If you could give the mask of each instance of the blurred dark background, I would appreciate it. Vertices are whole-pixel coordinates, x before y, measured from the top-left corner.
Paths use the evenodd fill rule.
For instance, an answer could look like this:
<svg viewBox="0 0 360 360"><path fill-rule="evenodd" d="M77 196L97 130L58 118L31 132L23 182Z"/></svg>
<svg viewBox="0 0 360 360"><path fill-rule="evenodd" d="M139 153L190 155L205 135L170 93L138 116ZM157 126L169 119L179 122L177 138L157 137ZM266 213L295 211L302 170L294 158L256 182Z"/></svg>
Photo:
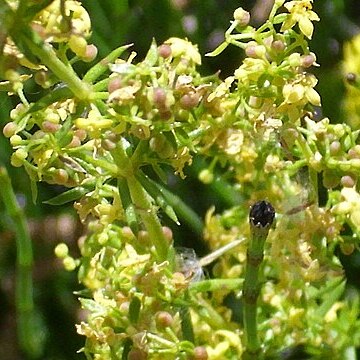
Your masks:
<svg viewBox="0 0 360 360"><path fill-rule="evenodd" d="M35 260L34 274L35 302L41 313L47 338L44 359L58 360L79 359L84 356L75 353L82 347L84 339L76 334L74 325L82 317L73 291L80 290L75 273L66 273L55 259L53 251L57 242L64 241L69 245L72 254L77 255L77 239L82 229L71 206L57 207L46 205L42 203L63 190L43 183L39 185L39 198L36 204L32 203L29 182L23 170L12 168L9 163L11 152L8 140L0 134L0 162L8 168L16 192L27 216L32 236ZM83 4L90 14L93 26L92 42L98 47L100 57L104 56L111 50L123 44L132 42L140 60L144 55L154 37L159 45L171 36L186 37L194 43L198 44L201 54L211 51L220 43L232 17L233 12L239 5L252 13L252 25L259 25L265 20L272 5L272 0L244 1L222 0L83 0ZM315 11L319 14L321 21L315 24L315 32L311 47L321 67L315 71L319 81L317 88L322 97L323 106L322 113L336 123L344 121L341 105L345 92L343 76L340 70L343 43L360 31L360 8L357 0L317 0L314 5ZM0 347L2 360L13 360L26 359L19 353L16 342L16 329L14 299L14 284L16 252L13 227L0 201ZM219 211L232 204L233 200L217 190L216 186L204 186L196 179L196 168L204 167L202 159L195 159L195 170L188 171L186 180L182 183L173 178L172 189L178 194L203 217L207 209L214 203ZM217 58L203 57L202 74L212 74L221 69L221 76L225 77L240 65L243 54L239 48L229 47ZM194 247L200 255L206 251L199 237L186 227L177 229L172 226L177 241L185 246ZM349 280L354 286L360 286L357 275L360 267L360 256L356 253L344 260ZM16 97L8 98L5 93L0 93L0 123L1 129L7 121L10 110L18 101Z"/></svg>

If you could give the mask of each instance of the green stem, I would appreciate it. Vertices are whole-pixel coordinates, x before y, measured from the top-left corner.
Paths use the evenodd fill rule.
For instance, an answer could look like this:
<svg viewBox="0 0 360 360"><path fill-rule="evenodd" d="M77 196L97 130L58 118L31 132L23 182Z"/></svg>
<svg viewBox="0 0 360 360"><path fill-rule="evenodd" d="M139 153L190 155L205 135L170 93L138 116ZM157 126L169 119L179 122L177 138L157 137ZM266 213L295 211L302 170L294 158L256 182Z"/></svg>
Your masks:
<svg viewBox="0 0 360 360"><path fill-rule="evenodd" d="M182 306L180 309L181 326L183 337L184 339L193 343L195 342L194 330L193 329L191 316L190 312L190 308L187 306ZM189 300L189 294L187 291L185 294L185 300Z"/></svg>
<svg viewBox="0 0 360 360"><path fill-rule="evenodd" d="M15 193L12 187L11 181L5 167L0 167L0 185L2 189L0 193L5 207L13 222L16 235L17 258L16 259L16 282L15 295L17 314L17 325L18 339L20 346L25 352L29 354L33 352L33 345L32 341L34 332L32 326L32 322L34 309L33 294L32 272L33 258L31 239L29 234L25 217L23 212L17 202Z"/></svg>
<svg viewBox="0 0 360 360"><path fill-rule="evenodd" d="M115 161L120 173L119 175L125 178L130 192L131 199L143 222L151 240L154 244L157 257L159 261L169 260L171 266L174 266L174 257L173 253L170 249L169 243L164 233L155 208L145 190L136 178L131 160L128 157L121 141L119 141L116 147L112 152Z"/></svg>
<svg viewBox="0 0 360 360"><path fill-rule="evenodd" d="M157 256L159 261L164 261L168 259L168 254L169 244L163 232L161 224L157 216L155 208L151 203L149 198L147 194L144 189L138 181L134 175L132 175L126 179L130 192L131 197L134 204L136 208L139 212L141 218L155 247Z"/></svg>
<svg viewBox="0 0 360 360"><path fill-rule="evenodd" d="M191 293L203 292L210 292L222 290L222 291L226 290L229 291L234 290L238 290L243 284L243 279L206 279L208 280L204 280L190 283L189 288L189 289Z"/></svg>
<svg viewBox="0 0 360 360"><path fill-rule="evenodd" d="M275 215L274 210L270 204L262 201L255 204L250 211L250 223L251 237L247 254L247 259L243 289L243 299L244 303L243 308L244 323L247 351L247 355L255 356L255 355L260 353L261 349L257 328L257 300L260 292L259 275L260 266L263 260L264 245L268 234L269 229L273 221Z"/></svg>
<svg viewBox="0 0 360 360"><path fill-rule="evenodd" d="M91 98L92 91L90 86L79 78L71 66L67 66L60 60L51 46L45 43L37 37L35 33L29 29L28 29L20 34L21 41L24 41L33 54L39 58L43 64L47 66L59 79L65 83L77 98L84 100Z"/></svg>

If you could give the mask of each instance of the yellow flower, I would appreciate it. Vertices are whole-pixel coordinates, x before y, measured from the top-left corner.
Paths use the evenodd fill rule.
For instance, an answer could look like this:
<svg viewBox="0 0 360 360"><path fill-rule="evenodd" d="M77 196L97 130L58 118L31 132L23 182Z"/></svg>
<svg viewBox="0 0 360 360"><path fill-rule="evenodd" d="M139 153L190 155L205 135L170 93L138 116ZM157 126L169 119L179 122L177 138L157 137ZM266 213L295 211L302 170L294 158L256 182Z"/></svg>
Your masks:
<svg viewBox="0 0 360 360"><path fill-rule="evenodd" d="M87 118L78 118L75 120L75 124L78 129L83 129L87 131L91 134L93 138L98 138L102 129L106 129L111 127L113 123L112 119L107 119L103 117L97 108L93 105L91 105L92 110L90 110Z"/></svg>
<svg viewBox="0 0 360 360"><path fill-rule="evenodd" d="M165 42L165 44L169 44L171 48L173 58L174 57L182 57L189 60L193 61L196 64L200 65L201 63L201 56L198 50L198 47L187 40L182 39L174 37L172 37Z"/></svg>
<svg viewBox="0 0 360 360"><path fill-rule="evenodd" d="M39 25L43 28L44 34L48 41L62 42L68 39L71 34L76 34L79 36L87 37L90 35L91 27L91 23L89 15L84 7L82 7L80 2L71 0L65 1L65 15L69 17L71 16L71 32L67 31L64 31L64 22L66 21L60 11L61 7L60 4L60 0L55 0L46 8L40 12L34 20L34 23Z"/></svg>
<svg viewBox="0 0 360 360"><path fill-rule="evenodd" d="M312 0L299 0L295 1L290 1L284 5L289 12L289 15L281 27L281 31L285 31L291 29L297 22L301 32L309 39L311 39L313 33L314 27L311 21L319 21L319 18L317 14L311 10L312 8Z"/></svg>
<svg viewBox="0 0 360 360"><path fill-rule="evenodd" d="M360 72L360 35L357 35L349 41L344 44L344 55L343 68L344 76L350 73L359 74ZM360 96L359 98L360 91L357 86L353 86L348 84L346 87L346 95L343 106L346 113L346 117L353 128L358 128L360 123Z"/></svg>
<svg viewBox="0 0 360 360"><path fill-rule="evenodd" d="M360 230L360 195L355 188L349 188L345 187L341 190L341 194L344 200L336 205L332 209L332 213L340 215L348 215L352 224Z"/></svg>

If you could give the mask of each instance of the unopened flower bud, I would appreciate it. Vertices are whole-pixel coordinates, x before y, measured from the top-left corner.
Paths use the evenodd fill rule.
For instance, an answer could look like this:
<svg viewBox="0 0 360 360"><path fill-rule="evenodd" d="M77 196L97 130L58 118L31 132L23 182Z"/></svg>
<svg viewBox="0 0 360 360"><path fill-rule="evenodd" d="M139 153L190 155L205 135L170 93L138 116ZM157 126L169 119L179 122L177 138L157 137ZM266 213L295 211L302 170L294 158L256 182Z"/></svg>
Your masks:
<svg viewBox="0 0 360 360"><path fill-rule="evenodd" d="M195 92L191 92L184 95L180 98L180 105L183 109L188 110L193 108L197 106L199 102L199 95Z"/></svg>
<svg viewBox="0 0 360 360"><path fill-rule="evenodd" d="M235 10L233 15L235 20L238 24L238 26L243 27L247 26L249 24L250 18L250 13L242 8L240 7Z"/></svg>
<svg viewBox="0 0 360 360"><path fill-rule="evenodd" d="M351 160L352 159L359 159L360 157L360 145L355 145L355 146L350 149L349 148L348 155Z"/></svg>
<svg viewBox="0 0 360 360"><path fill-rule="evenodd" d="M16 157L21 160L23 160L27 158L28 154L28 153L24 148L20 148L15 151L15 153Z"/></svg>
<svg viewBox="0 0 360 360"><path fill-rule="evenodd" d="M81 145L81 141L80 140L77 136L73 136L72 140L71 141L69 145L68 143L68 147L71 148L79 147Z"/></svg>
<svg viewBox="0 0 360 360"><path fill-rule="evenodd" d="M65 243L61 243L56 246L54 251L56 256L59 258L65 258L68 254L69 250L68 247Z"/></svg>
<svg viewBox="0 0 360 360"><path fill-rule="evenodd" d="M295 67L297 67L301 65L301 57L299 53L292 53L289 57L288 59L290 66Z"/></svg>
<svg viewBox="0 0 360 360"><path fill-rule="evenodd" d="M263 58L266 54L266 50L265 46L261 45L253 44L253 42L250 42L247 47L246 46L245 52L248 57L255 58Z"/></svg>
<svg viewBox="0 0 360 360"><path fill-rule="evenodd" d="M208 354L206 348L203 346L198 346L194 348L194 353L192 357L193 360L207 360L208 358Z"/></svg>
<svg viewBox="0 0 360 360"><path fill-rule="evenodd" d="M166 239L167 239L169 243L171 243L173 239L173 235L172 231L169 227L165 226L163 226L162 229L164 235Z"/></svg>
<svg viewBox="0 0 360 360"><path fill-rule="evenodd" d="M74 53L80 57L84 57L86 53L87 43L87 41L83 37L76 35L71 35L69 40L68 43L68 44L70 48Z"/></svg>
<svg viewBox="0 0 360 360"><path fill-rule="evenodd" d="M17 167L21 167L23 165L23 161L17 157L15 153L14 152L11 156L10 162L12 166Z"/></svg>
<svg viewBox="0 0 360 360"><path fill-rule="evenodd" d="M63 185L67 183L69 179L69 176L66 170L64 169L57 169L53 176L53 179L56 184L58 184Z"/></svg>
<svg viewBox="0 0 360 360"><path fill-rule="evenodd" d="M90 44L86 46L85 53L83 57L82 56L82 60L86 62L90 62L94 60L96 57L98 53L98 50L96 46L92 44Z"/></svg>
<svg viewBox="0 0 360 360"><path fill-rule="evenodd" d="M198 177L201 182L205 184L209 184L213 182L214 178L214 176L213 172L208 169L203 169L199 174L199 176Z"/></svg>
<svg viewBox="0 0 360 360"><path fill-rule="evenodd" d="M159 328L164 328L169 327L171 326L173 322L173 318L171 314L166 311L158 311L160 312L156 313L155 318L156 326Z"/></svg>
<svg viewBox="0 0 360 360"><path fill-rule="evenodd" d="M42 123L42 129L46 132L50 133L54 133L58 131L60 127L60 125L58 124L56 124L50 121L47 120Z"/></svg>
<svg viewBox="0 0 360 360"><path fill-rule="evenodd" d="M159 56L164 57L162 58L167 58L171 56L172 50L171 51L171 46L167 44L163 44L158 47L158 52Z"/></svg>
<svg viewBox="0 0 360 360"><path fill-rule="evenodd" d="M109 238L107 233L104 232L102 233L98 236L98 241L100 245L104 245L108 242Z"/></svg>
<svg viewBox="0 0 360 360"><path fill-rule="evenodd" d="M10 143L13 147L18 146L22 144L23 140L19 135L12 135L10 139Z"/></svg>
<svg viewBox="0 0 360 360"><path fill-rule="evenodd" d="M153 100L157 108L161 108L165 107L167 95L165 90L162 88L155 88L153 91Z"/></svg>
<svg viewBox="0 0 360 360"><path fill-rule="evenodd" d="M70 256L68 256L63 259L63 263L65 270L70 271L71 271L75 270L76 266L76 261Z"/></svg>
<svg viewBox="0 0 360 360"><path fill-rule="evenodd" d="M355 178L349 175L346 175L342 177L340 181L342 186L345 187L353 187L356 183L356 182Z"/></svg>
<svg viewBox="0 0 360 360"><path fill-rule="evenodd" d="M110 78L108 85L108 92L111 93L115 91L116 90L120 89L122 86L122 82L121 78L117 76L118 77L114 77Z"/></svg>
<svg viewBox="0 0 360 360"><path fill-rule="evenodd" d="M3 133L5 137L9 138L15 134L18 128L17 124L14 122L9 122L4 126L3 131Z"/></svg>
<svg viewBox="0 0 360 360"><path fill-rule="evenodd" d="M315 64L316 60L316 58L314 54L312 53L309 54L301 56L300 61L300 65L305 68L308 68Z"/></svg>
<svg viewBox="0 0 360 360"><path fill-rule="evenodd" d="M341 150L341 146L340 142L336 140L336 141L331 142L331 143L329 147L330 153L331 155L335 155L339 154L340 150Z"/></svg>
<svg viewBox="0 0 360 360"><path fill-rule="evenodd" d="M85 129L78 129L74 131L74 136L78 137L81 140L79 141L84 141L86 138L87 134Z"/></svg>
<svg viewBox="0 0 360 360"><path fill-rule="evenodd" d="M271 45L271 48L278 53L279 53L283 51L284 51L285 47L285 43L281 40L274 40Z"/></svg>
<svg viewBox="0 0 360 360"><path fill-rule="evenodd" d="M138 233L137 237L138 241L141 245L145 246L149 245L150 238L148 232L144 230L140 230Z"/></svg>

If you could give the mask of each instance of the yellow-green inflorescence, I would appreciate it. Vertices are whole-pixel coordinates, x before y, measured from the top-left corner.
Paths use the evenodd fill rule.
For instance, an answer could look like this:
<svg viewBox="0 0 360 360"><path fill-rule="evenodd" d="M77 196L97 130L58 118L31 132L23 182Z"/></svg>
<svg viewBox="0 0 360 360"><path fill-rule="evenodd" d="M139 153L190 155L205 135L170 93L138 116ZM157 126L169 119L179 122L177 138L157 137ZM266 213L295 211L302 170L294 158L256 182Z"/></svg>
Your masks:
<svg viewBox="0 0 360 360"><path fill-rule="evenodd" d="M78 268L80 281L87 289L80 301L88 317L77 326L78 333L87 337L83 351L89 359L240 359L245 350L242 322L232 312L240 306L241 287L216 286L207 292L194 285L194 269L177 269L171 229L162 226L158 213L163 211L178 223L176 215L162 192L145 175L143 169L151 167L160 178L164 179L164 164L183 179L185 167L191 165L195 153L212 161L211 169L203 169L200 177L206 185L214 181L213 169L216 163L226 174L226 178L243 200L243 204L233 204L221 215L210 209L205 220L204 239L213 251L237 239L249 237L248 206L259 199L268 199L279 213L276 226L271 232L265 245L265 258L261 273L263 285L259 301L259 333L263 352L276 357L282 350L303 345L318 356L336 353L340 357L359 342L358 299L344 300L344 274L335 250L339 244L344 254L350 254L357 245L360 232L360 212L357 179L360 168L358 133L345 124L332 124L329 119L314 119L314 108L321 106L320 97L315 88L317 81L310 68L319 65L307 42L313 35L313 22L318 20L310 0L276 1L267 21L257 29L251 26L249 12L237 8L223 43L209 55L216 55L232 44L244 50L245 58L231 76L221 80L218 75L203 78L197 70L202 61L197 46L185 39L171 38L159 46L153 41L144 60L135 62L135 52L119 58L130 46L120 47L94 66L81 79L73 70L70 59L87 61L96 56L96 48L86 42L91 30L89 16L78 1L54 1L24 24L29 31L17 36L10 26L4 53L15 62L1 61L2 89L18 95L21 101L12 112L3 132L15 149L10 162L15 166L24 166L33 184L43 181L68 187L64 193L48 201L54 205L72 201L87 231L79 240L81 258L73 259L63 243L54 250L69 271ZM222 256L213 267L214 279L244 279L247 244L244 240L236 249ZM23 91L23 82L28 80L32 74L39 85L53 90L35 103L29 103ZM327 193L327 204L319 206L317 194L320 187ZM7 13L16 15L18 1L11 1ZM235 294L233 306L225 306L229 294ZM27 43L25 51L16 45Z"/></svg>

